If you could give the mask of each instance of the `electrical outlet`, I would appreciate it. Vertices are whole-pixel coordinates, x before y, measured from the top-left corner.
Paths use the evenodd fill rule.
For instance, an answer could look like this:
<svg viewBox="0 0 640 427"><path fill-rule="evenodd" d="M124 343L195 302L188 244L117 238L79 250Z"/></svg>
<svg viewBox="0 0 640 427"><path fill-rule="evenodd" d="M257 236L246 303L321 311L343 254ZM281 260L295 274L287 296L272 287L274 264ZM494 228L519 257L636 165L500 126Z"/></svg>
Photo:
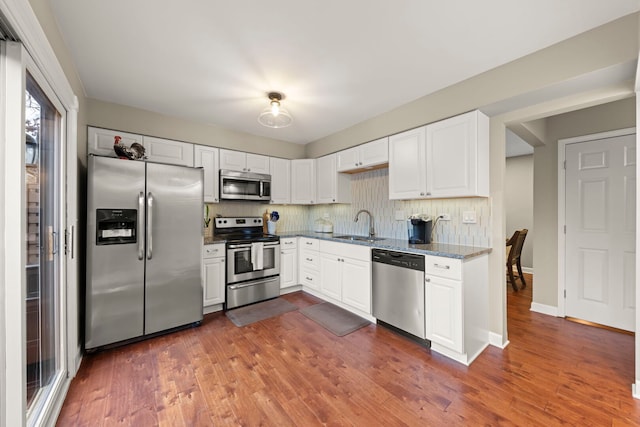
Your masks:
<svg viewBox="0 0 640 427"><path fill-rule="evenodd" d="M398 221L403 221L407 219L406 211L402 210L395 210L395 220Z"/></svg>
<svg viewBox="0 0 640 427"><path fill-rule="evenodd" d="M446 221L450 221L451 219L450 214L446 213L441 213L440 215L439 213L440 220Z"/></svg>
<svg viewBox="0 0 640 427"><path fill-rule="evenodd" d="M462 222L468 224L473 224L477 223L476 215L476 211L464 211L462 215Z"/></svg>

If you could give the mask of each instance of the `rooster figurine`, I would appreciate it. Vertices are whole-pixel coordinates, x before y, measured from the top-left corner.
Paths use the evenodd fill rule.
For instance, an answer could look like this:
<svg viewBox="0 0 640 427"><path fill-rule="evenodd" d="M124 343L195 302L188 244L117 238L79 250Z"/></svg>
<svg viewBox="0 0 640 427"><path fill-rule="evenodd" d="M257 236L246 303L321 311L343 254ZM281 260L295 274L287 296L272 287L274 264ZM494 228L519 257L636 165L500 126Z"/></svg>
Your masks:
<svg viewBox="0 0 640 427"><path fill-rule="evenodd" d="M130 147L120 143L122 138L119 136L114 136L114 150L118 157L122 159L126 159L135 160L142 159L146 158L145 153L145 148L140 144L136 142L132 143Z"/></svg>

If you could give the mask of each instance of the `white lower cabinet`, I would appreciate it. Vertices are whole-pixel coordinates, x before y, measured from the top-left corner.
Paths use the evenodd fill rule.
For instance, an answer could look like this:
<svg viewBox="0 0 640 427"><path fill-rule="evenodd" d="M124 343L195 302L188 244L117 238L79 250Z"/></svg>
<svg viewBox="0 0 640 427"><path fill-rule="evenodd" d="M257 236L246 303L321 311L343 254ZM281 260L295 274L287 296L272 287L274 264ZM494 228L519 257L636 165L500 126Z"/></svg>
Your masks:
<svg viewBox="0 0 640 427"><path fill-rule="evenodd" d="M225 301L225 245L223 244L204 245L202 270L203 290L203 302L204 308L218 304L223 304Z"/></svg>
<svg viewBox="0 0 640 427"><path fill-rule="evenodd" d="M313 290L320 290L320 265L319 242L317 239L304 238L300 238L298 243L299 245L299 281L305 288Z"/></svg>
<svg viewBox="0 0 640 427"><path fill-rule="evenodd" d="M371 314L371 274L370 247L325 241L320 241L320 291L323 295L345 304L367 314Z"/></svg>
<svg viewBox="0 0 640 427"><path fill-rule="evenodd" d="M463 349L462 298L462 282L442 278L435 276L426 276L426 282L425 297L428 304L428 309L426 309L426 337L434 343L442 345L454 351L462 353Z"/></svg>
<svg viewBox="0 0 640 427"><path fill-rule="evenodd" d="M426 338L431 341L431 349L466 365L471 363L489 343L488 274L488 255L482 255L467 260L425 255L425 314Z"/></svg>
<svg viewBox="0 0 640 427"><path fill-rule="evenodd" d="M298 285L298 261L297 238L281 238L280 277L280 288L283 289Z"/></svg>

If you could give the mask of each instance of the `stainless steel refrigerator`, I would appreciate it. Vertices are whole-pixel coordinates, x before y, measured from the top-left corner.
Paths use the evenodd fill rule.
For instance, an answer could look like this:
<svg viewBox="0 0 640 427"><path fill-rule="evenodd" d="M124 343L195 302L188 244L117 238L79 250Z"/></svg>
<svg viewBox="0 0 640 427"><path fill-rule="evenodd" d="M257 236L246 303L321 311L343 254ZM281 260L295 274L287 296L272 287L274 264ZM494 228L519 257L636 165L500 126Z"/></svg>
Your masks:
<svg viewBox="0 0 640 427"><path fill-rule="evenodd" d="M203 316L201 272L203 194L202 169L89 155L88 165L87 211L87 262L85 348L90 349L199 322Z"/></svg>

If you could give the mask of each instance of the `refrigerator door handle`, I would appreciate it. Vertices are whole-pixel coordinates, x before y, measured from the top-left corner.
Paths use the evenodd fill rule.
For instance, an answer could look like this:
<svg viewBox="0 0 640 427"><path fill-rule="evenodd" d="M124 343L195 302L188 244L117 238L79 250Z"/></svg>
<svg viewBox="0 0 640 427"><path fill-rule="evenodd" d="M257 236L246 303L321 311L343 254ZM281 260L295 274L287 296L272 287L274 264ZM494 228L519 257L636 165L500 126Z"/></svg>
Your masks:
<svg viewBox="0 0 640 427"><path fill-rule="evenodd" d="M142 226L144 219L144 192L140 192L138 199L138 213L137 218L138 224L137 228L138 250L138 260L144 260L144 236L141 232Z"/></svg>
<svg viewBox="0 0 640 427"><path fill-rule="evenodd" d="M147 229L147 259L150 260L152 259L152 251L153 243L152 239L153 219L153 203L154 199L152 193L149 191L147 199L147 225L146 223Z"/></svg>

